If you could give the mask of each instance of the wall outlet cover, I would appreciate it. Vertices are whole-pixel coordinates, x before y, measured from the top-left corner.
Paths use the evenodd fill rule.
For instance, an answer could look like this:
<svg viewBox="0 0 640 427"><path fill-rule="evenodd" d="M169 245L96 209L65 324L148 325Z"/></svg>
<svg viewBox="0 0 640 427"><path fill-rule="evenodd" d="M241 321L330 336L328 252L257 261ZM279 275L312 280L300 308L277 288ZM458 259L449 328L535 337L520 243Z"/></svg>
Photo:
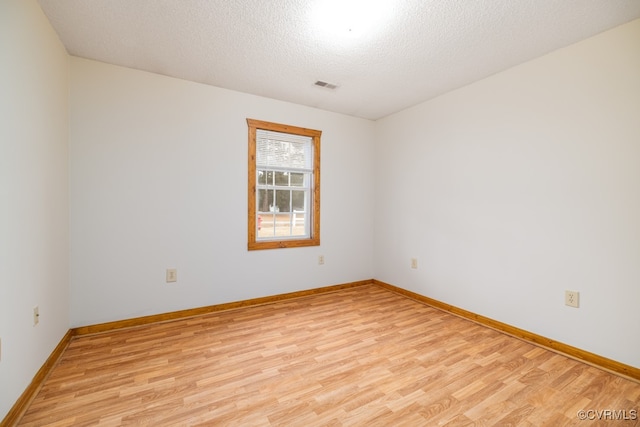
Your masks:
<svg viewBox="0 0 640 427"><path fill-rule="evenodd" d="M575 291L566 290L565 293L565 305L576 308L579 308L579 292Z"/></svg>
<svg viewBox="0 0 640 427"><path fill-rule="evenodd" d="M166 272L166 282L169 283L176 282L177 280L177 269L167 269Z"/></svg>

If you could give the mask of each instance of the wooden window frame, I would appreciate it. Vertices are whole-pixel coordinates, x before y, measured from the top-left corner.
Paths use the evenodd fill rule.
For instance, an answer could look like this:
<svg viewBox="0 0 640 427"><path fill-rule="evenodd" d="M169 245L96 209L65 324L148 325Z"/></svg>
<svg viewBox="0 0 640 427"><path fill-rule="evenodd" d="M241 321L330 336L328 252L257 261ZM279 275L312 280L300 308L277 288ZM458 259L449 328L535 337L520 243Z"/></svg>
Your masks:
<svg viewBox="0 0 640 427"><path fill-rule="evenodd" d="M315 246L320 246L320 149L321 131L288 125L268 122L247 118L249 135L248 140L249 151L248 160L248 250L256 250ZM256 133L258 129L311 137L314 152L313 159L313 172L311 194L311 206L309 210L311 224L309 237L299 239L295 238L261 240L257 240L256 183L257 168L256 161Z"/></svg>

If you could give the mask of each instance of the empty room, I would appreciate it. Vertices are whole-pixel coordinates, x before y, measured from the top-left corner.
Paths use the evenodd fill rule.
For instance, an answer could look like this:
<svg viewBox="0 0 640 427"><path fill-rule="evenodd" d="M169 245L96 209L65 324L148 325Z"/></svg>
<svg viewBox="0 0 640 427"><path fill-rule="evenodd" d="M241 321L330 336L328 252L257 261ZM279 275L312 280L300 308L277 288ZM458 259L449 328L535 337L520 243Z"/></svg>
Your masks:
<svg viewBox="0 0 640 427"><path fill-rule="evenodd" d="M503 426L640 425L640 3L636 0L496 1L227 0L0 0L0 426L328 426Z"/></svg>

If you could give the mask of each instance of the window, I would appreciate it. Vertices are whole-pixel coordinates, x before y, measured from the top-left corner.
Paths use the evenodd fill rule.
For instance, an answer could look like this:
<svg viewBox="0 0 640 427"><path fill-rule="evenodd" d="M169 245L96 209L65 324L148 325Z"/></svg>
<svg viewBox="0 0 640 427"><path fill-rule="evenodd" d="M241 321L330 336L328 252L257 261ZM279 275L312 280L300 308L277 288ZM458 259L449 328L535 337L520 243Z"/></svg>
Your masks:
<svg viewBox="0 0 640 427"><path fill-rule="evenodd" d="M312 246L318 246L320 242L320 143L321 131L255 120L247 119L249 131L248 198L248 250Z"/></svg>

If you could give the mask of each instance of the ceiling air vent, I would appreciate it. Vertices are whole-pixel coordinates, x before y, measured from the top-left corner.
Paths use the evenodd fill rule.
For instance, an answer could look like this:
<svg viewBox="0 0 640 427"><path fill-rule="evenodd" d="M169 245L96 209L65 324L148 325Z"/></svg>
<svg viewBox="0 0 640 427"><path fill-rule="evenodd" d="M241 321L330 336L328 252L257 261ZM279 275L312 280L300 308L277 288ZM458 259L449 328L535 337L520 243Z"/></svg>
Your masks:
<svg viewBox="0 0 640 427"><path fill-rule="evenodd" d="M333 90L337 88L338 86L335 84L330 83L323 81L321 81L319 80L315 82L314 85L328 89Z"/></svg>

